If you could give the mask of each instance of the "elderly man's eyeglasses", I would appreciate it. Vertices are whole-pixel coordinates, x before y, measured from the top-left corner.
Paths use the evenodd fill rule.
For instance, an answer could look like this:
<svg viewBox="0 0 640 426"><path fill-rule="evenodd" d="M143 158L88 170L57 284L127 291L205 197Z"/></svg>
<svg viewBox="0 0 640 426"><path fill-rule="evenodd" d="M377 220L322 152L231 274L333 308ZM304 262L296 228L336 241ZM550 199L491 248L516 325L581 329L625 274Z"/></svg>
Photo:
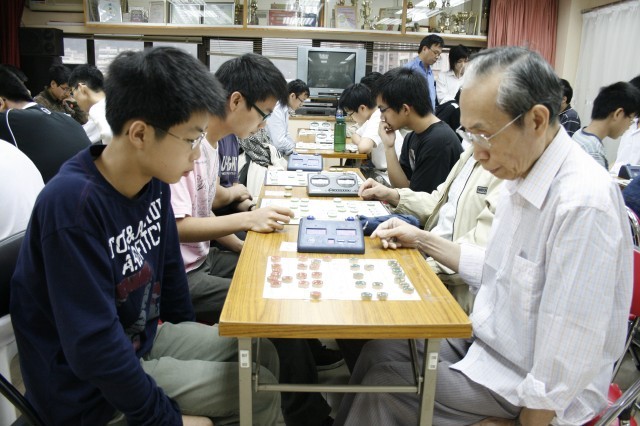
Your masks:
<svg viewBox="0 0 640 426"><path fill-rule="evenodd" d="M491 136L487 137L483 134L474 134L467 131L461 126L455 132L466 141L477 145L485 149L490 149L492 145L490 140L502 132L519 119L524 113L521 113L516 117L501 128Z"/></svg>
<svg viewBox="0 0 640 426"><path fill-rule="evenodd" d="M195 139L184 138L174 134L153 124L147 123L148 124L156 129L156 130L169 135L175 138L186 142L190 144L192 150L196 149L202 142L206 137L206 132L202 132L200 136Z"/></svg>

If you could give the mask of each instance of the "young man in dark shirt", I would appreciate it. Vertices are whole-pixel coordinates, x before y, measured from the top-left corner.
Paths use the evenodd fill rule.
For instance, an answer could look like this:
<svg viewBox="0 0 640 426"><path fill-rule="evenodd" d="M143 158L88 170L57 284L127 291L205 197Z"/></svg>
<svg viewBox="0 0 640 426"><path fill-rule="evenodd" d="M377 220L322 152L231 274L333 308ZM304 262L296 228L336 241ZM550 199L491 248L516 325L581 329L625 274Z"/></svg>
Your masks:
<svg viewBox="0 0 640 426"><path fill-rule="evenodd" d="M374 91L378 107L382 114L379 133L384 144L389 178L392 186L396 188L409 188L414 191L431 192L446 179L452 167L458 160L463 150L459 139L451 128L434 115L429 96L429 92L423 77L414 70L406 68L397 68L389 71L377 81ZM413 131L405 136L400 158L398 159L395 150L395 129L408 128Z"/></svg>
<svg viewBox="0 0 640 426"><path fill-rule="evenodd" d="M219 337L217 328L196 323L180 251L169 185L194 168L211 114L223 114L225 95L220 85L202 63L176 48L159 48L120 54L110 66L105 89L109 101L105 114L115 137L109 145L94 145L69 160L38 196L11 284L11 315L20 354L21 368L29 400L46 424L61 425L135 424L158 425L229 423L239 420L237 340ZM254 414L260 424L275 424L279 411L279 394L262 393L254 395ZM278 374L278 359L272 346L268 344L264 376L272 384Z"/></svg>

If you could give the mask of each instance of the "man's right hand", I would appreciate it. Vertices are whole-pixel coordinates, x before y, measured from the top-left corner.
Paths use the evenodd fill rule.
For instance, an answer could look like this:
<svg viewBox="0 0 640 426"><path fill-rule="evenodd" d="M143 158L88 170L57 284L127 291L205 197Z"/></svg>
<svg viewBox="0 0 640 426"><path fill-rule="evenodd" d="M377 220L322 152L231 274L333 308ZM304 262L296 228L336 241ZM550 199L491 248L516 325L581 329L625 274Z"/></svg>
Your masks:
<svg viewBox="0 0 640 426"><path fill-rule="evenodd" d="M378 200L387 202L393 206L397 206L400 200L399 194L397 190L388 187L378 182L373 179L369 178L360 186L358 194L361 197L365 200Z"/></svg>
<svg viewBox="0 0 640 426"><path fill-rule="evenodd" d="M292 210L286 207L278 206L273 205L258 209L248 212L251 218L249 222L249 229L247 230L264 233L267 233L283 229L285 224L289 223L294 214Z"/></svg>
<svg viewBox="0 0 640 426"><path fill-rule="evenodd" d="M395 142L396 138L395 129L391 128L385 121L381 120L379 125L378 134L386 149L390 149L395 147Z"/></svg>

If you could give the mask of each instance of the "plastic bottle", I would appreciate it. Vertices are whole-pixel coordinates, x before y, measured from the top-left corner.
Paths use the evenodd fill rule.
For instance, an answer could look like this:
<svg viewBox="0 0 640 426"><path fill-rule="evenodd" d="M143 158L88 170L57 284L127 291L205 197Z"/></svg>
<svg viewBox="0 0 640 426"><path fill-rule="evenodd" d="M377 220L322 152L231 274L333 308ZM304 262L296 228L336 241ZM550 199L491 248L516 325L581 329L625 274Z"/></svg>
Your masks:
<svg viewBox="0 0 640 426"><path fill-rule="evenodd" d="M334 128L334 152L344 152L346 147L346 125L342 109L337 107L336 114L336 120Z"/></svg>

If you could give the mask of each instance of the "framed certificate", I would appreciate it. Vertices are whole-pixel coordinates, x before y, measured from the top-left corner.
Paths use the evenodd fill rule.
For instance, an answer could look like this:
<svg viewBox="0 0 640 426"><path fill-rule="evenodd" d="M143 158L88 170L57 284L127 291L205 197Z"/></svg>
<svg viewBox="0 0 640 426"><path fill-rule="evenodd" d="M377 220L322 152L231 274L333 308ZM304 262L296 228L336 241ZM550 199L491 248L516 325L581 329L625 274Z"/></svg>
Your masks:
<svg viewBox="0 0 640 426"><path fill-rule="evenodd" d="M334 9L335 28L348 29L357 29L357 21L356 6L335 6Z"/></svg>

